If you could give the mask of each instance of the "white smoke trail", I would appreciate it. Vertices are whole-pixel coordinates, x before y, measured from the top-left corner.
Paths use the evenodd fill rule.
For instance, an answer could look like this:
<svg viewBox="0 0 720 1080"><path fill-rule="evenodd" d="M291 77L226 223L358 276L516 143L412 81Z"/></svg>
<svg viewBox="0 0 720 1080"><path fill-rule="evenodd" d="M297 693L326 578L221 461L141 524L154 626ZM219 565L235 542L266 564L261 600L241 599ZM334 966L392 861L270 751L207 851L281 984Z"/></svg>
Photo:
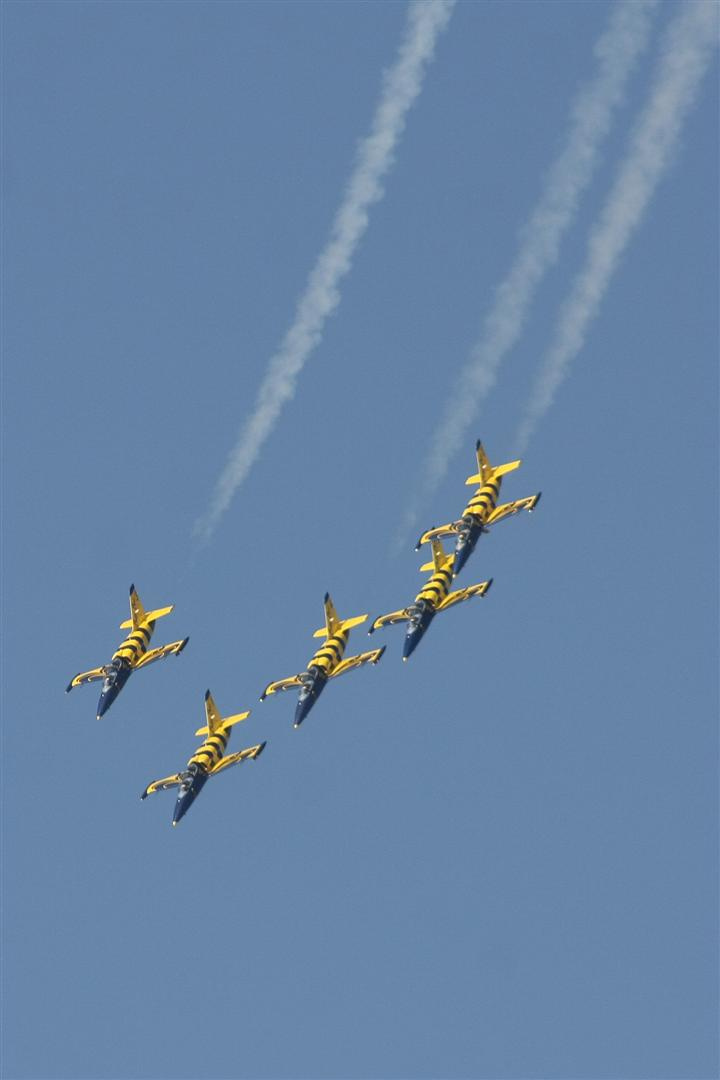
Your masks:
<svg viewBox="0 0 720 1080"><path fill-rule="evenodd" d="M597 73L581 90L572 106L570 131L564 148L549 170L540 199L522 231L520 248L511 269L496 291L493 305L484 322L481 335L460 375L457 385L445 406L424 461L421 488L409 504L395 539L399 547L418 519L418 506L437 489L478 411L479 406L495 384L502 359L520 337L531 302L544 275L557 260L561 240L575 218L580 196L590 181L599 159L600 148L611 128L614 114L623 100L633 66L647 44L657 0L628 0L613 6L608 26L596 43Z"/></svg>
<svg viewBox="0 0 720 1080"><path fill-rule="evenodd" d="M612 275L632 234L640 222L659 181L671 160L685 116L695 100L700 83L709 65L718 41L718 6L708 0L694 0L685 4L668 29L650 96L631 137L629 150L598 221L590 235L586 262L561 310L556 331L524 413L514 444L520 453L524 450L542 418L552 405L559 386L567 376L570 364L582 347L590 321L595 317Z"/></svg>
<svg viewBox="0 0 720 1080"><path fill-rule="evenodd" d="M356 164L333 223L329 240L318 258L296 309L295 317L278 350L271 359L256 399L254 410L245 423L216 485L207 514L196 523L194 533L203 540L209 539L237 490L249 473L263 445L276 423L285 403L294 396L298 376L314 347L320 342L326 321L340 303L339 284L350 268L353 255L368 225L370 206L383 197L382 181L394 161L395 148L405 126L408 111L420 93L426 68L433 56L436 40L449 21L455 0L414 0L409 7L405 32L394 64L384 75L381 97L374 116L370 133L359 145Z"/></svg>

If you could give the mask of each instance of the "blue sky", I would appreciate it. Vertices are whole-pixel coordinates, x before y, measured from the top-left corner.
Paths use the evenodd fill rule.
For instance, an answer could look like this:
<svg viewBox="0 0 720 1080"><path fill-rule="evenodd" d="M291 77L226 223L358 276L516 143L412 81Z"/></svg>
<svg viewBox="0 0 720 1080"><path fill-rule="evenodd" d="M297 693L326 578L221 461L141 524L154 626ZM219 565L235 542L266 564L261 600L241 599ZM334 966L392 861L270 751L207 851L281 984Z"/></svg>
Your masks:
<svg viewBox="0 0 720 1080"><path fill-rule="evenodd" d="M328 588L345 616L403 607L419 589L421 555L394 542L407 500L418 499L422 528L460 513L479 436L496 462L516 457L516 430L652 85L663 38L680 5L661 4L574 220L528 311L526 324L440 486L422 502L424 460L440 415L472 350L569 128L571 104L594 69L593 50L614 9L609 3L459 3L440 38L332 317L255 465L204 548L191 539L323 247L406 26L404 4L24 3L3 4L4 433L3 962L2 1075L10 1080L170 1080L176 1078L703 1078L717 1075L717 527L718 175L716 59L683 123L677 147L620 259L568 377L503 489L509 498L544 491L538 513L507 522L482 539L460 583L495 578L489 597L440 616L408 665L400 664L402 631L386 629L382 664L338 679L297 732L290 695L258 704L264 684L304 667ZM232 734L231 750L267 738L266 754L209 784L178 830L171 829L172 796L138 799L148 781L179 769L193 751L207 687L225 712L254 711ZM120 639L130 581L148 606L177 605L155 634L160 643L190 634L186 652L134 677L100 724L94 686L62 694L73 673L107 661Z"/></svg>

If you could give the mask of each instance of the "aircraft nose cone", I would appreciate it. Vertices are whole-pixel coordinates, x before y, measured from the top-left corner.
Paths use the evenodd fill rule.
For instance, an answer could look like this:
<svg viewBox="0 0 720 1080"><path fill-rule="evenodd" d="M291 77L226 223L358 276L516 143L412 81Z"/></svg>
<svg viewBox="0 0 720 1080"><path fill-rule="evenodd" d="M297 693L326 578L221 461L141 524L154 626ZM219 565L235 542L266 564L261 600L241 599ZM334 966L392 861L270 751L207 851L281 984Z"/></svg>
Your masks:
<svg viewBox="0 0 720 1080"><path fill-rule="evenodd" d="M102 693L98 704L97 715L99 721L109 709L117 695L117 691L113 688L113 689Z"/></svg>
<svg viewBox="0 0 720 1080"><path fill-rule="evenodd" d="M302 723L308 714L316 700L315 695L312 693L297 702L294 719L294 727L299 727Z"/></svg>
<svg viewBox="0 0 720 1080"><path fill-rule="evenodd" d="M403 660L407 661L417 647L424 633L424 628L418 627L410 631L408 631L405 638L403 648Z"/></svg>
<svg viewBox="0 0 720 1080"><path fill-rule="evenodd" d="M458 575L466 563L474 547L468 540L456 548L455 557L453 568L454 577Z"/></svg>
<svg viewBox="0 0 720 1080"><path fill-rule="evenodd" d="M180 822L187 812L194 798L189 798L189 794L178 798L174 811L172 823L174 828Z"/></svg>

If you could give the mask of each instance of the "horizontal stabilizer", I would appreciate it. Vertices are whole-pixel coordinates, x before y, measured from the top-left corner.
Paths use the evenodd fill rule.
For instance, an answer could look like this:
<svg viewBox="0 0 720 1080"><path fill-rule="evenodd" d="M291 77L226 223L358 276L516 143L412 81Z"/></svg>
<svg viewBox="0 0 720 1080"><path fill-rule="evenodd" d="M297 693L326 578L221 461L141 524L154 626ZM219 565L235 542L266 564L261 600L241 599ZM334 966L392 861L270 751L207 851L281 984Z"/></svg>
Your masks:
<svg viewBox="0 0 720 1080"><path fill-rule="evenodd" d="M169 614L174 610L174 605L164 607L143 614L142 622L153 622L160 618ZM133 620L129 619L120 624L120 629L132 629L136 628L133 624Z"/></svg>
<svg viewBox="0 0 720 1080"><path fill-rule="evenodd" d="M431 561L424 564L420 567L420 572L429 571L437 572L444 569L448 569L452 566L454 559L454 553L446 554L446 553L439 538L432 538L431 543L432 553L433 557Z"/></svg>
<svg viewBox="0 0 720 1080"><path fill-rule="evenodd" d="M521 466L522 460L520 459L515 461L491 468L488 474L484 476L480 473L474 474L468 477L465 481L466 485L479 485L484 483L491 477L498 478L516 469Z"/></svg>
<svg viewBox="0 0 720 1080"><path fill-rule="evenodd" d="M220 727L223 729L227 729L236 724L246 719L250 714L250 709L248 711L228 717L223 717L220 722ZM212 734L208 726L203 726L195 732L195 736L206 736Z"/></svg>
<svg viewBox="0 0 720 1080"><path fill-rule="evenodd" d="M339 620L334 632L349 630L356 626L360 625L368 619L368 614L344 620ZM315 631L313 636L317 638L328 636L328 632L326 627L322 627Z"/></svg>

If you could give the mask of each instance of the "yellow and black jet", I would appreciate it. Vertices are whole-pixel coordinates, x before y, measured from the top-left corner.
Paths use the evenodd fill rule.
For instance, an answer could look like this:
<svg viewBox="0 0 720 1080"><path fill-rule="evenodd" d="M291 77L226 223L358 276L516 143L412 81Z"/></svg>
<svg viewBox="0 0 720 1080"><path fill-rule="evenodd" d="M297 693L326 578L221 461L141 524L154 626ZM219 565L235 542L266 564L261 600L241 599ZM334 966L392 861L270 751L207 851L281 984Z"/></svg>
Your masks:
<svg viewBox="0 0 720 1080"><path fill-rule="evenodd" d="M385 652L385 647L343 659L351 628L363 623L368 616L364 615L344 620L340 620L330 597L326 592L324 599L326 625L314 632L314 637L326 637L324 645L316 651L309 661L305 670L296 675L270 683L265 689L259 700L263 701L269 695L299 687L299 695L294 718L294 727L299 727L318 698L328 681L366 663L377 663Z"/></svg>
<svg viewBox="0 0 720 1080"><path fill-rule="evenodd" d="M449 591L453 575L454 553L446 554L439 539L432 539L431 543L433 560L421 566L420 571L433 570L432 575L425 584L411 605L403 609L376 618L370 626L369 634L384 626L403 621L408 623L403 649L403 661L407 661L423 637L436 614L472 597L485 595L492 584L492 579L453 592Z"/></svg>
<svg viewBox="0 0 720 1080"><path fill-rule="evenodd" d="M157 620L173 611L174 604L146 613L133 584L130 588L130 604L131 618L121 623L119 628L132 630L115 652L109 664L76 675L67 686L66 692L70 692L76 686L102 679L103 684L97 712L99 720L112 704L132 673L162 658L173 654L178 655L187 644L189 637L149 651L148 646Z"/></svg>
<svg viewBox="0 0 720 1080"><path fill-rule="evenodd" d="M480 485L472 496L459 519L446 525L431 528L419 538L415 551L429 541L451 535L456 537L453 571L454 576L458 575L475 547L480 536L496 523L523 510L532 511L541 497L541 493L497 506L502 476L518 468L523 462L518 460L497 466L491 465L479 439L476 448L478 472L467 478L466 485Z"/></svg>
<svg viewBox="0 0 720 1080"><path fill-rule="evenodd" d="M209 689L205 695L206 725L198 729L195 734L207 737L189 760L184 771L150 783L140 797L143 801L149 795L158 791L178 787L178 792L172 823L175 827L186 813L209 778L243 761L256 759L264 750L266 741L225 756L225 752L230 736L232 726L244 720L250 715L250 711L223 718L218 711Z"/></svg>

